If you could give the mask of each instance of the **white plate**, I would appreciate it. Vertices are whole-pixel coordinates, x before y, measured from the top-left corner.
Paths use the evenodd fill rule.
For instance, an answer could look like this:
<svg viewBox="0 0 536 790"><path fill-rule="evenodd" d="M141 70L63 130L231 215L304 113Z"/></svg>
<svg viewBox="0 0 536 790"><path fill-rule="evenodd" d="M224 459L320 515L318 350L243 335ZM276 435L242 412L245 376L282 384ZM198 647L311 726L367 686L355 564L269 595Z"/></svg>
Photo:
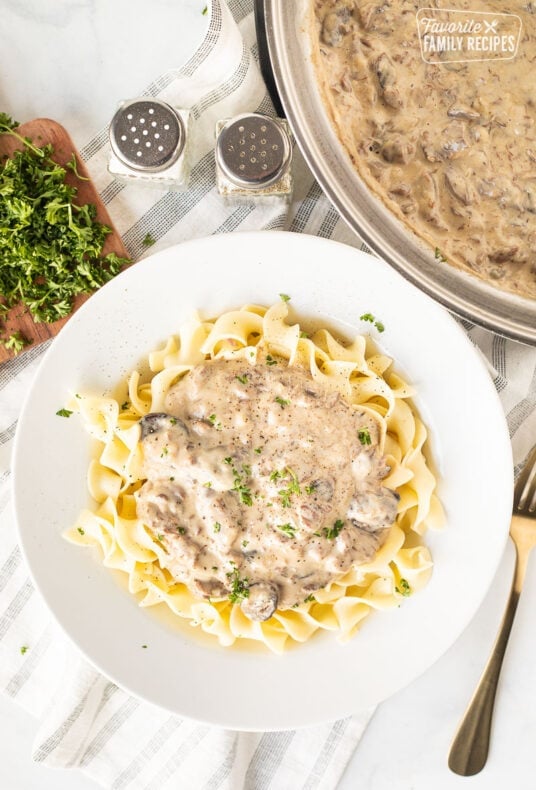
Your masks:
<svg viewBox="0 0 536 790"><path fill-rule="evenodd" d="M287 233L263 232L215 236L178 245L142 261L103 287L76 313L47 351L22 411L16 439L14 459L15 506L22 546L36 585L64 631L95 666L129 692L181 715L235 729L286 729L339 718L384 699L414 679L442 655L464 629L484 597L500 559L507 535L513 481L510 445L502 409L482 359L450 315L382 262L353 248L314 237ZM209 316L247 302L271 304L281 291L290 295L297 314L334 326L348 336L371 328L358 320L361 314L372 311L387 327L378 340L419 392L417 404L431 432L431 444L440 474L439 493L449 518L444 532L426 536L436 565L430 585L396 610L372 615L352 643L341 647L329 633L282 656L209 646L190 635L190 629L173 630L150 610L140 609L93 553L67 543L61 536L87 502L85 482L89 443L78 419L61 419L55 415L73 392L107 393L143 356L176 330L192 307Z"/></svg>

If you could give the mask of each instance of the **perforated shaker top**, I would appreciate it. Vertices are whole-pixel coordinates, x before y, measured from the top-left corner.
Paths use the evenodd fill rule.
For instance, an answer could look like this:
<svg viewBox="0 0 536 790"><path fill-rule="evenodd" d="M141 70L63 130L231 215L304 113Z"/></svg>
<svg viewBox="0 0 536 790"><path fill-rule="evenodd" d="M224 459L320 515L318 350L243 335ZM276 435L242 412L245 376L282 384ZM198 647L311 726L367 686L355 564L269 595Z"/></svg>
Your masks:
<svg viewBox="0 0 536 790"><path fill-rule="evenodd" d="M237 117L224 126L219 135L216 146L216 155L219 166L229 179L238 186L255 189L270 185L279 179L290 160L291 148L288 136L279 123L272 118L257 114L249 114Z"/></svg>
<svg viewBox="0 0 536 790"><path fill-rule="evenodd" d="M169 104L156 99L136 99L122 104L115 114L110 125L110 142L114 153L125 165L136 170L157 172L171 166L180 155L184 147L186 134L182 118Z"/></svg>

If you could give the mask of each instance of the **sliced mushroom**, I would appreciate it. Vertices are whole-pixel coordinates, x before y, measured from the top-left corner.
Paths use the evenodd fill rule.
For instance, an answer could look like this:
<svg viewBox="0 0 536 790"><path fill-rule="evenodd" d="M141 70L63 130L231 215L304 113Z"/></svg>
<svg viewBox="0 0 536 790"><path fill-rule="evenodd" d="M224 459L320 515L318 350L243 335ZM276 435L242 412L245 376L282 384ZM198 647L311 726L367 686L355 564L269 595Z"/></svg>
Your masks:
<svg viewBox="0 0 536 790"><path fill-rule="evenodd" d="M450 167L445 173L445 182L447 187L453 196L466 206L470 205L476 201L477 197L475 189L469 181L460 171Z"/></svg>
<svg viewBox="0 0 536 790"><path fill-rule="evenodd" d="M383 486L378 493L363 491L356 495L350 503L347 515L354 525L365 531L374 531L391 525L396 518L398 503L400 498L397 492Z"/></svg>
<svg viewBox="0 0 536 790"><path fill-rule="evenodd" d="M324 478L325 479L315 480L311 485L313 492L313 496L322 500L327 501L331 501L333 496L334 488L334 481L330 479Z"/></svg>
<svg viewBox="0 0 536 790"><path fill-rule="evenodd" d="M472 121L478 121L481 117L480 113L470 107L463 105L457 104L453 104L447 111L447 116L454 118L467 120Z"/></svg>
<svg viewBox="0 0 536 790"><path fill-rule="evenodd" d="M437 183L434 176L431 173L423 172L416 181L414 194L419 195L419 210L422 216L435 227L442 230L448 230L448 226L441 219L438 209L439 204Z"/></svg>
<svg viewBox="0 0 536 790"><path fill-rule="evenodd" d="M249 585L249 596L242 601L241 606L243 613L250 619L254 621L264 621L270 618L276 610L279 598L279 591L275 584L268 582L260 582Z"/></svg>
<svg viewBox="0 0 536 790"><path fill-rule="evenodd" d="M299 511L302 524L305 528L313 531L319 527L325 519L325 517L331 510L333 506L333 496L335 487L333 479L319 479L311 482L303 487L303 491L306 492L306 496L300 498Z"/></svg>
<svg viewBox="0 0 536 790"><path fill-rule="evenodd" d="M349 32L350 28L349 23L352 12L351 4L346 0L342 0L333 10L325 16L322 24L321 37L322 41L329 46L337 47L341 46L344 35Z"/></svg>
<svg viewBox="0 0 536 790"><path fill-rule="evenodd" d="M377 78L384 102L389 106L395 109L400 109L403 105L403 100L398 88L395 68L392 62L386 53L382 53L374 63L373 67Z"/></svg>
<svg viewBox="0 0 536 790"><path fill-rule="evenodd" d="M502 263L514 260L519 249L518 245L510 245L512 246L500 248L493 251L488 255L490 261L494 263Z"/></svg>
<svg viewBox="0 0 536 790"><path fill-rule="evenodd" d="M456 158L471 145L467 128L464 122L457 120L452 120L441 132L439 137L440 145L437 144L437 137L432 138L428 131L423 132L421 138L421 146L424 154L428 161L433 162L437 162L444 161Z"/></svg>
<svg viewBox="0 0 536 790"><path fill-rule="evenodd" d="M382 7L379 3L371 2L366 3L361 3L358 10L360 21L362 26L366 31L373 27L373 21Z"/></svg>
<svg viewBox="0 0 536 790"><path fill-rule="evenodd" d="M188 432L184 423L171 415L166 413L149 413L140 419L141 439L142 441L149 436L164 430L168 430L174 427L180 431L186 433Z"/></svg>
<svg viewBox="0 0 536 790"><path fill-rule="evenodd" d="M215 598L225 598L229 593L229 591L222 582L217 579L210 579L206 580L194 579L191 584L192 591L201 597L208 598L214 597Z"/></svg>
<svg viewBox="0 0 536 790"><path fill-rule="evenodd" d="M415 145L405 137L401 135L394 135L386 139L381 149L381 154L385 161L392 163L406 164L413 159L415 152Z"/></svg>

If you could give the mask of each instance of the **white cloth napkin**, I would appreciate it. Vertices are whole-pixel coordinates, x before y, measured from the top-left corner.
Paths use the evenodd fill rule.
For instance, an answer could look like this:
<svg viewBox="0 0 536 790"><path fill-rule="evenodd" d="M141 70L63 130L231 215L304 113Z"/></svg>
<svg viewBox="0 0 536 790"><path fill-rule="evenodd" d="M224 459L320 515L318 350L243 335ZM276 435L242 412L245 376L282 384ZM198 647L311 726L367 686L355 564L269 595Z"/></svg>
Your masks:
<svg viewBox="0 0 536 790"><path fill-rule="evenodd" d="M89 666L56 626L30 581L17 543L10 497L10 456L20 404L45 349L40 345L0 367L0 688L40 720L32 758L51 766L81 769L105 788L156 789L172 788L238 790L334 789L374 710L367 710L343 720L301 730L276 733L238 733L210 727L179 718L130 696ZM213 0L207 36L197 52L180 70L163 75L144 91L179 106L191 108L193 125L191 136L192 182L186 194L122 185L108 175L106 165L109 152L107 130L100 132L81 152L115 223L134 260L149 253L142 240L149 234L156 242L150 253L186 239L234 230L281 229L329 237L366 249L331 207L296 150L294 169L296 188L292 205L226 207L216 193L214 182L214 122L247 111L274 114L258 69L252 0ZM516 466L520 465L536 438L536 349L522 346L463 322L470 338L481 350L503 404L512 439Z"/></svg>

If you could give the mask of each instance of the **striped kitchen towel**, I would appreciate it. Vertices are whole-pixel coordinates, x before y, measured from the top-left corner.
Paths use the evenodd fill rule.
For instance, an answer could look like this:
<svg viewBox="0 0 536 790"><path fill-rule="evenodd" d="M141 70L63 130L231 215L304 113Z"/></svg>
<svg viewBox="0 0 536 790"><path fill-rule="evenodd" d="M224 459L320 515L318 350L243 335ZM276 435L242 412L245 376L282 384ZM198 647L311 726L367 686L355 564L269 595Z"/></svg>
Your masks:
<svg viewBox="0 0 536 790"><path fill-rule="evenodd" d="M235 733L181 719L130 696L90 667L58 630L31 583L16 540L10 493L10 455L21 400L28 388L46 346L38 346L0 367L0 688L38 718L40 723L32 757L47 765L82 770L106 788L155 788L246 790L335 789L373 711L365 711L343 720L300 730L275 733ZM150 253L187 239L235 230L282 229L332 238L365 249L358 237L349 230L323 195L300 155L295 151L295 193L292 205L226 207L216 194L214 179L214 129L216 121L246 111L274 114L258 68L252 0L213 0L207 34L197 53L178 71L166 73L147 88L146 94L192 110L191 154L192 164L191 186L186 194L126 186L111 179L105 168L109 152L107 129L94 137L81 152L132 258L136 260L148 253L143 241L148 233L156 242ZM511 435L517 467L526 456L536 433L536 350L504 339L464 322L464 327L485 358L504 407Z"/></svg>

